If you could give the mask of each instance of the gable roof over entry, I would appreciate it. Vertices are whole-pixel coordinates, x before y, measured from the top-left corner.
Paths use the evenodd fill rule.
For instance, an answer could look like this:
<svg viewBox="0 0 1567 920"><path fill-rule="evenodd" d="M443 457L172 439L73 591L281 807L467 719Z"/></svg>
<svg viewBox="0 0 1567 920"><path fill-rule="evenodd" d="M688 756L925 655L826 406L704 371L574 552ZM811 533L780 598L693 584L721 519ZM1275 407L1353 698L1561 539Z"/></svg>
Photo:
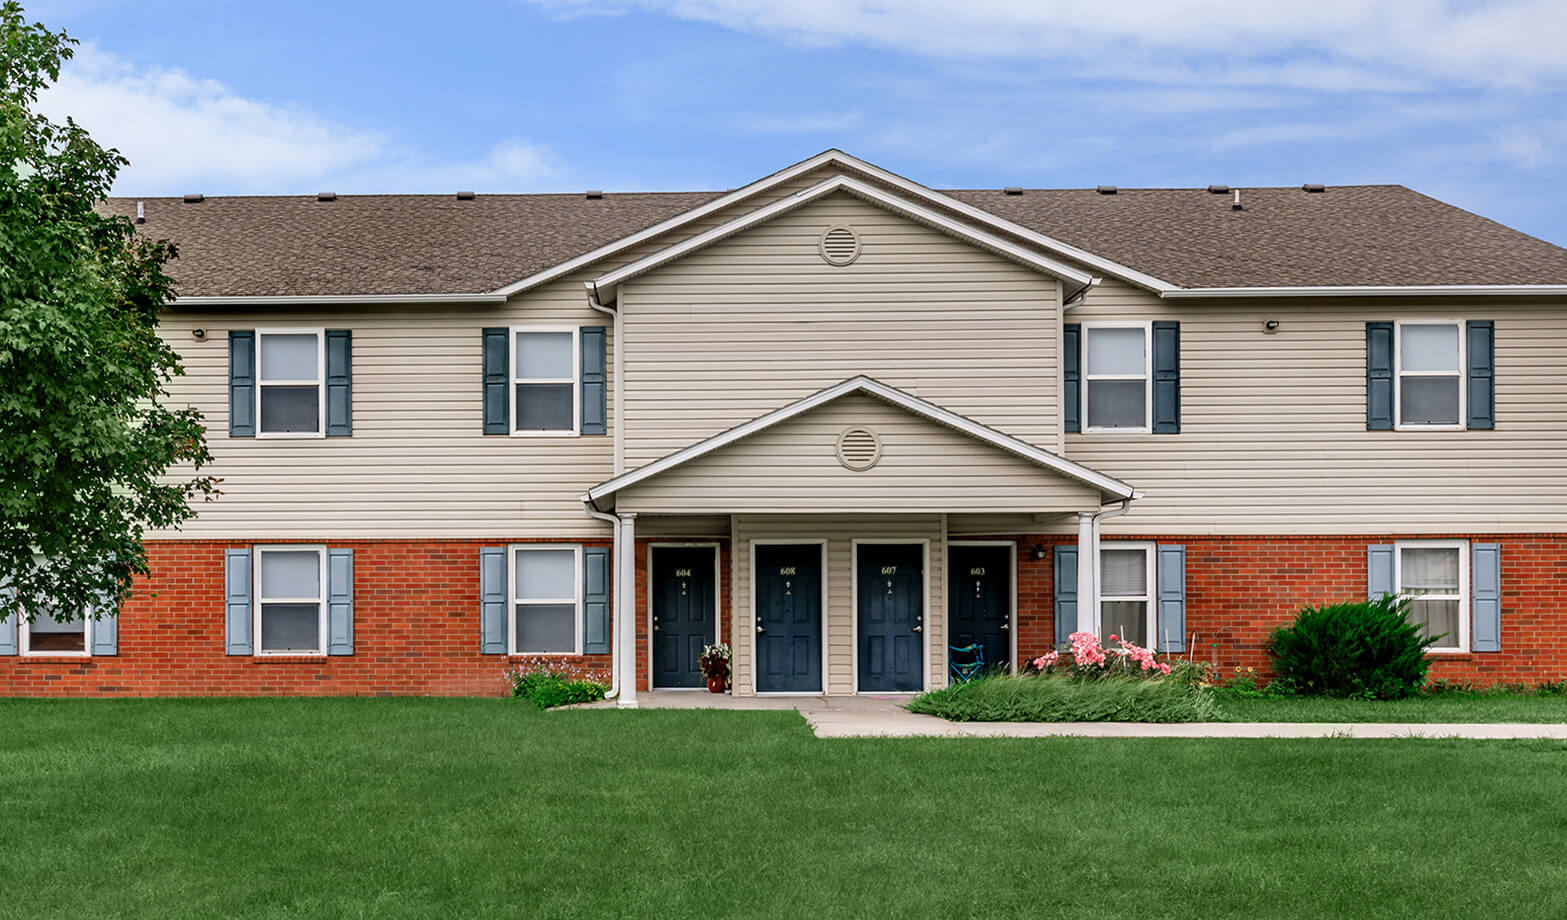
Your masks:
<svg viewBox="0 0 1567 920"><path fill-rule="evenodd" d="M991 451L1005 459L1005 464L991 466L1002 474L1001 492L1017 492L1015 503L1003 507L1018 510L1051 510L1029 505L1031 498L1071 502L1071 510L1095 509L1103 501L1141 497L1132 486L862 375L849 379L603 483L581 496L584 502L602 511L614 506L619 496L637 494L640 487L680 476L688 468L701 474L690 476L692 488L710 494L719 478L703 467L705 461L797 427L809 418L821 422L810 430L809 462L822 468L806 474L841 473L832 459L833 435L842 426L853 426L862 421L889 430L889 437L905 437L910 447L915 440L923 445L924 454L912 449L881 470L854 473L872 501L881 478L931 477L943 501L952 501L964 491L963 475L980 478L979 460ZM788 491L777 479L802 474L802 464L786 450L788 436L776 443L767 442L760 454L742 465L761 487L751 491L782 496ZM931 508L912 509L895 498L872 506L878 511L935 510ZM805 492L813 498L832 501L819 479ZM640 510L682 514L680 506L660 505ZM918 428L935 428L944 432L941 440L919 435ZM853 411L833 414L833 406L849 406ZM700 510L759 510L751 507L736 509L725 506ZM785 500L774 510L790 510ZM913 420L918 429L901 424ZM999 510L999 506L974 510Z"/></svg>

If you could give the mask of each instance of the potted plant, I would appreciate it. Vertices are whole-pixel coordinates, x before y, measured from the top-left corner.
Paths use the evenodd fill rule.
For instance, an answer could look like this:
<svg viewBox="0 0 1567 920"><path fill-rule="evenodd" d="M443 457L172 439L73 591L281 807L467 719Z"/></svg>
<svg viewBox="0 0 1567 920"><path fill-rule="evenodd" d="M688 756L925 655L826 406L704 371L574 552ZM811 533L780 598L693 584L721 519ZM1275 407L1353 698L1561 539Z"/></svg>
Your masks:
<svg viewBox="0 0 1567 920"><path fill-rule="evenodd" d="M720 642L716 644L705 646L698 663L711 693L722 693L727 689L730 672L731 650L729 644Z"/></svg>

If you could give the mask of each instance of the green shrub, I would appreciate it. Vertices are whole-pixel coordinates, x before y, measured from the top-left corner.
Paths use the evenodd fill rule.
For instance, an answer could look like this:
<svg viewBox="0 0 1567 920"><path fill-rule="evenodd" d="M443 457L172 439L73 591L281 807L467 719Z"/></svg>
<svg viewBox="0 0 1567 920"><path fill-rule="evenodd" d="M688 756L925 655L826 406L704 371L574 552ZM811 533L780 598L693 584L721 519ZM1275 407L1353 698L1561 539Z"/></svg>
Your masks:
<svg viewBox="0 0 1567 920"><path fill-rule="evenodd" d="M953 721L1070 722L1111 721L1146 722L1184 722L1211 721L1221 718L1209 692L1176 681L1111 678L1085 681L1059 677L1011 676L990 676L919 695L906 706L912 712L935 715Z"/></svg>
<svg viewBox="0 0 1567 920"><path fill-rule="evenodd" d="M1425 684L1428 667L1426 651L1441 636L1429 637L1407 618L1408 600L1387 596L1375 600L1307 607L1298 612L1293 624L1274 630L1266 645L1277 678L1300 694L1379 699L1404 698L1418 693Z"/></svg>
<svg viewBox="0 0 1567 920"><path fill-rule="evenodd" d="M533 670L525 671L520 669L507 675L515 698L528 700L543 709L567 705L595 702L604 699L607 689L604 685L590 680L576 679L567 674L551 670Z"/></svg>

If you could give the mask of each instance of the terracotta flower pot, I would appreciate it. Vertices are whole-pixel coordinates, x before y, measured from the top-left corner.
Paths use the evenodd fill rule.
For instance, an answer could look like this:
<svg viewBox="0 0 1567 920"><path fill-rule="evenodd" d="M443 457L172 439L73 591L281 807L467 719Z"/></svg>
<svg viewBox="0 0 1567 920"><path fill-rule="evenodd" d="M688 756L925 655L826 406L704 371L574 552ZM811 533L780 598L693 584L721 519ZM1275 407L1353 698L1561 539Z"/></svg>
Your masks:
<svg viewBox="0 0 1567 920"><path fill-rule="evenodd" d="M706 678L707 686L711 693L720 694L726 690L726 678L718 675L711 675Z"/></svg>

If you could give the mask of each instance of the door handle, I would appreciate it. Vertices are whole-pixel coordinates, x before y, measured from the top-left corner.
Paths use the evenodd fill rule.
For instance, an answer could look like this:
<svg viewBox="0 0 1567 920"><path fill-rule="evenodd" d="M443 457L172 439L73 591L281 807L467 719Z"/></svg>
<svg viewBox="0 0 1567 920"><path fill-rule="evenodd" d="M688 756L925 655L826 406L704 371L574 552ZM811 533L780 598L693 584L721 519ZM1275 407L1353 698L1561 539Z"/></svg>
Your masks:
<svg viewBox="0 0 1567 920"><path fill-rule="evenodd" d="M1004 630L1010 630L1010 624L1005 622L999 626L999 629Z"/></svg>
<svg viewBox="0 0 1567 920"><path fill-rule="evenodd" d="M911 629L916 632L922 632L922 625L914 625Z"/></svg>
<svg viewBox="0 0 1567 920"><path fill-rule="evenodd" d="M762 634L766 632L766 627L760 624L757 624L756 629L757 634Z"/></svg>

